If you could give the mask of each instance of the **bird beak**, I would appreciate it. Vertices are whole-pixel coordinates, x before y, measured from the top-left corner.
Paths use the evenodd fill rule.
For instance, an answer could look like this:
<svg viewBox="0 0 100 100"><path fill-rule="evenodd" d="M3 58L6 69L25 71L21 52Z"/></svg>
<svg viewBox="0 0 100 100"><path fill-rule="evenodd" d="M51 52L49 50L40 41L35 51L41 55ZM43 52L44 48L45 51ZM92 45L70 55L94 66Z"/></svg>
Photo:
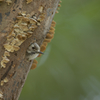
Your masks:
<svg viewBox="0 0 100 100"><path fill-rule="evenodd" d="M40 51L36 53L44 54L44 53Z"/></svg>

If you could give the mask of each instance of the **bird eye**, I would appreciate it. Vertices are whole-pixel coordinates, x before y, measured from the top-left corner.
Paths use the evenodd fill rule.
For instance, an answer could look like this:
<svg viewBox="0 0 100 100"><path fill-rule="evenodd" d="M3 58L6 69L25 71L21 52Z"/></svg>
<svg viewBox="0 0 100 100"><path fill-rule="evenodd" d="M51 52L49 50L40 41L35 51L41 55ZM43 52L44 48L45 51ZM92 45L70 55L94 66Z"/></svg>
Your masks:
<svg viewBox="0 0 100 100"><path fill-rule="evenodd" d="M35 47L32 47L32 49L35 49Z"/></svg>

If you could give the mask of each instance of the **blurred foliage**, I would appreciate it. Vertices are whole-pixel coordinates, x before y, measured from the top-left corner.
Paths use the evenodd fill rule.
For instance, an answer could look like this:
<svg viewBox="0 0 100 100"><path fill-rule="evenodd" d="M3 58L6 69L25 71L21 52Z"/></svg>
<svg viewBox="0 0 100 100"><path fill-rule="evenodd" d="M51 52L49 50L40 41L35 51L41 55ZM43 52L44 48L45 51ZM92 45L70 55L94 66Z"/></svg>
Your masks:
<svg viewBox="0 0 100 100"><path fill-rule="evenodd" d="M49 43L44 55L39 58L38 59L38 63L39 62L36 69L35 70L31 70L24 86L19 100L100 100L100 0L63 0L61 6L62 4L62 6L59 11L60 13L56 15L54 19L57 23L55 36L51 43Z"/></svg>

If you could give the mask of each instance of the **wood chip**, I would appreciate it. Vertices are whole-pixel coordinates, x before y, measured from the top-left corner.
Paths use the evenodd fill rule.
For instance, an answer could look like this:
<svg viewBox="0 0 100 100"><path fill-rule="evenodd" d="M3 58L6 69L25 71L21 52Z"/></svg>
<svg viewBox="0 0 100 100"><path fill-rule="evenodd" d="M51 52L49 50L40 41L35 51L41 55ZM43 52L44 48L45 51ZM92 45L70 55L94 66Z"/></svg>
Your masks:
<svg viewBox="0 0 100 100"><path fill-rule="evenodd" d="M10 53L7 51L5 51L4 54L4 56L10 56Z"/></svg>
<svg viewBox="0 0 100 100"><path fill-rule="evenodd" d="M7 4L9 5L13 2L11 0L6 0Z"/></svg>
<svg viewBox="0 0 100 100"><path fill-rule="evenodd" d="M7 43L8 44L4 44L4 48L8 51L11 52L12 48L12 46Z"/></svg>
<svg viewBox="0 0 100 100"><path fill-rule="evenodd" d="M5 65L3 61L1 61L1 68L6 68L6 63Z"/></svg>
<svg viewBox="0 0 100 100"><path fill-rule="evenodd" d="M27 5L28 4L32 2L34 0L26 0Z"/></svg>
<svg viewBox="0 0 100 100"><path fill-rule="evenodd" d="M40 6L38 10L38 11L42 13L43 11L43 6Z"/></svg>
<svg viewBox="0 0 100 100"><path fill-rule="evenodd" d="M8 82L8 78L6 77L4 80L5 84L6 83Z"/></svg>
<svg viewBox="0 0 100 100"><path fill-rule="evenodd" d="M4 85L4 81L2 79L1 84L2 87Z"/></svg>
<svg viewBox="0 0 100 100"><path fill-rule="evenodd" d="M4 98L3 97L3 94L0 90L0 99Z"/></svg>
<svg viewBox="0 0 100 100"><path fill-rule="evenodd" d="M8 63L10 60L5 56L4 56L2 61L5 63Z"/></svg>

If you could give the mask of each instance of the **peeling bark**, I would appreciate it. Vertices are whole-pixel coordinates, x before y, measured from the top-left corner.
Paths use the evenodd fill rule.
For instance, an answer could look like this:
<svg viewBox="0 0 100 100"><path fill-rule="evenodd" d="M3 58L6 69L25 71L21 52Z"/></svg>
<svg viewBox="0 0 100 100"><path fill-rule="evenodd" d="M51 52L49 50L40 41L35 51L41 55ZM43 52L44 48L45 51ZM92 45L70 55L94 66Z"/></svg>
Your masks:
<svg viewBox="0 0 100 100"><path fill-rule="evenodd" d="M46 36L46 34L49 30L52 21L59 3L59 0L33 0L31 3L27 4L25 0L12 0L12 3L8 6L4 1L0 2L0 61L2 60L2 56L3 56L5 50L3 46L4 42L5 43L7 35L10 34L15 23L16 19L17 16L19 11L26 11L26 13L28 13L32 15L34 13L38 15L39 14L38 10L40 6L43 6L44 8L45 18L43 22L41 24L33 33L32 37L28 38L20 47L20 50L16 52L10 53L10 57L8 57L10 60L9 64L8 62L6 68L1 68L0 71L0 82L6 77L8 78L8 82L6 84L5 82L3 86L0 86L0 90L3 94L3 99L0 99L1 100L18 100L20 94L23 86L27 77L28 74L33 61L29 62L26 61L26 56L25 58L26 51L29 45L33 42L34 38L35 38L37 43L40 45L41 45Z"/></svg>

